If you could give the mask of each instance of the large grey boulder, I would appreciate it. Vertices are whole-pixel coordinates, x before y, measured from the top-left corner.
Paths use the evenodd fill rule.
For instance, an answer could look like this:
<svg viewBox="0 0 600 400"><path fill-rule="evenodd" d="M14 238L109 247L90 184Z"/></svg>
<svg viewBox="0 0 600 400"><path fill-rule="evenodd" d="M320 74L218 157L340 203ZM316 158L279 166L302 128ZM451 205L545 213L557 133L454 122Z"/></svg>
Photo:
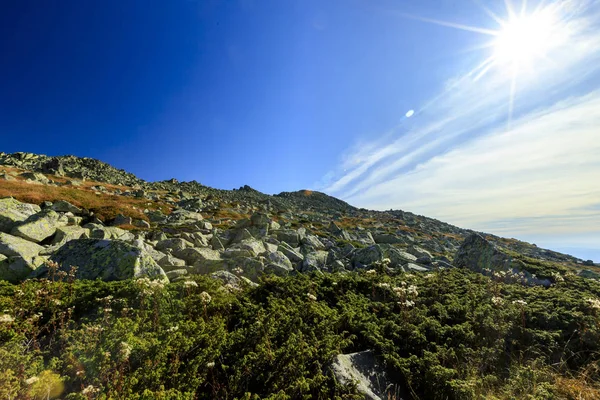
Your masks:
<svg viewBox="0 0 600 400"><path fill-rule="evenodd" d="M293 266L290 260L280 251L279 251L269 253L266 257L267 263L265 267L265 272L270 272L276 275L283 276L287 275L294 270Z"/></svg>
<svg viewBox="0 0 600 400"><path fill-rule="evenodd" d="M258 256L258 255L266 252L266 249L262 241L255 239L247 239L233 245L227 250L232 249L246 250L253 256Z"/></svg>
<svg viewBox="0 0 600 400"><path fill-rule="evenodd" d="M305 255L304 259L302 262L300 269L301 272L320 271L326 267L329 254L327 251L317 250L318 251L311 252Z"/></svg>
<svg viewBox="0 0 600 400"><path fill-rule="evenodd" d="M367 400L383 400L391 398L400 399L400 396L395 385L390 385L383 366L378 361L373 351L369 350L360 352L348 354L340 354L335 357L332 366L335 378L341 385L353 384L357 384L357 389Z"/></svg>
<svg viewBox="0 0 600 400"><path fill-rule="evenodd" d="M321 242L317 236L311 235L307 235L302 238L301 242L303 246L306 246L311 248L315 250L323 250L325 249L325 245Z"/></svg>
<svg viewBox="0 0 600 400"><path fill-rule="evenodd" d="M5 280L14 283L18 283L22 281L32 274L36 269L45 263L48 259L47 257L39 256L35 256L31 258L15 257L7 257L3 255L0 255L0 280Z"/></svg>
<svg viewBox="0 0 600 400"><path fill-rule="evenodd" d="M221 255L218 251L207 248L202 248L198 249L194 249L194 255L193 272L200 274L208 274L220 270L224 268L224 262ZM186 259L182 257L182 259Z"/></svg>
<svg viewBox="0 0 600 400"><path fill-rule="evenodd" d="M99 239L107 239L105 240L117 239L127 241L134 240L134 235L130 232L119 227L105 226L98 224L87 224L83 227L90 229L90 238Z"/></svg>
<svg viewBox="0 0 600 400"><path fill-rule="evenodd" d="M356 268L364 268L369 266L375 263L380 262L385 258L385 253L383 249L380 245L373 245L368 247L362 248L355 252L352 258L352 265Z"/></svg>
<svg viewBox="0 0 600 400"><path fill-rule="evenodd" d="M369 231L359 231L361 230L354 232L351 234L352 239L357 242L367 246L373 245L376 243L373 237Z"/></svg>
<svg viewBox="0 0 600 400"><path fill-rule="evenodd" d="M55 234L52 240L52 244L55 245L60 243L63 244L70 240L84 238L88 238L90 233L89 229L83 228L79 226L64 226L62 227L57 227Z"/></svg>
<svg viewBox="0 0 600 400"><path fill-rule="evenodd" d="M101 279L105 281L123 280L133 278L147 277L168 282L168 278L162 269L144 250L120 240L86 239L70 240L50 258L59 264L61 270L69 271L72 265L78 267L76 276L80 279Z"/></svg>
<svg viewBox="0 0 600 400"><path fill-rule="evenodd" d="M381 234L377 234L373 235L373 238L376 244L393 244L404 243L404 241L402 238L392 234L387 234L383 233Z"/></svg>
<svg viewBox="0 0 600 400"><path fill-rule="evenodd" d="M278 251L281 251L291 262L296 263L300 262L304 260L304 255L297 251L285 242L281 242L278 247Z"/></svg>
<svg viewBox="0 0 600 400"><path fill-rule="evenodd" d="M24 221L31 216L41 211L41 208L37 205L19 202L19 201L11 197L0 199L0 231L9 233L15 226Z"/></svg>
<svg viewBox="0 0 600 400"><path fill-rule="evenodd" d="M189 247L173 252L174 256L181 259L185 261L187 265L191 265L195 264L198 260L207 260L220 259L220 252L216 251L209 248L199 248Z"/></svg>
<svg viewBox="0 0 600 400"><path fill-rule="evenodd" d="M433 258L432 254L428 251L420 247L415 245L411 245L407 250L407 252L413 255L418 258L423 257L428 257L431 259Z"/></svg>
<svg viewBox="0 0 600 400"><path fill-rule="evenodd" d="M171 238L169 239L161 240L156 244L155 248L160 251L169 251L174 252L182 250L189 247L193 247L192 243L184 239L180 238Z"/></svg>
<svg viewBox="0 0 600 400"><path fill-rule="evenodd" d="M63 213L70 212L74 214L74 215L78 215L82 213L82 210L79 208L66 201L62 200L58 200L52 204L51 209L57 212L65 212Z"/></svg>
<svg viewBox="0 0 600 400"><path fill-rule="evenodd" d="M48 184L50 181L46 176L40 173L34 172L25 172L21 174L20 173L20 177L39 183Z"/></svg>
<svg viewBox="0 0 600 400"><path fill-rule="evenodd" d="M57 227L66 226L69 219L52 210L45 210L31 216L26 220L12 229L10 234L38 243L55 234Z"/></svg>
<svg viewBox="0 0 600 400"><path fill-rule="evenodd" d="M21 257L26 259L30 259L39 254L44 248L41 246L32 242L6 233L0 232L0 253L8 257Z"/></svg>
<svg viewBox="0 0 600 400"><path fill-rule="evenodd" d="M512 257L502 252L492 243L488 241L479 234L474 233L466 238L457 252L454 259L454 265L458 267L465 267L477 272L481 272L485 269L505 271L511 269Z"/></svg>
<svg viewBox="0 0 600 400"><path fill-rule="evenodd" d="M540 279L530 273L527 269L527 265L522 261L514 258L478 234L474 233L466 238L456 254L454 261L455 266L468 268L474 271L483 273L489 275L494 271L508 271L520 277L518 281L524 284L549 286L551 283L549 279Z"/></svg>
<svg viewBox="0 0 600 400"><path fill-rule="evenodd" d="M297 232L293 230L281 230L277 232L277 238L280 242L284 242L288 244L292 247L297 247L300 241L300 238Z"/></svg>

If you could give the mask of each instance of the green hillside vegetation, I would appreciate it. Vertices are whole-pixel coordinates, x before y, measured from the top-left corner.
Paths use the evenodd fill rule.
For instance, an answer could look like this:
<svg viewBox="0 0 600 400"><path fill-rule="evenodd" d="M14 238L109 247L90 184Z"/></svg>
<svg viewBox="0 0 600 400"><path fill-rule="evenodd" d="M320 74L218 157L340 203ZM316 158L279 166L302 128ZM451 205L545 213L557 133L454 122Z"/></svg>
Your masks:
<svg viewBox="0 0 600 400"><path fill-rule="evenodd" d="M567 273L548 288L508 284L465 269L449 269L423 274L386 274L383 267L353 274L299 274L284 278L265 276L256 287L237 288L205 276L190 276L187 280L167 285L145 279L111 282L74 280L74 275L58 272L43 280L29 280L17 285L0 282L0 380L0 398L36 399L58 397L67 399L118 398L147 399L301 399L360 399L355 388L338 384L328 366L336 354L372 349L384 360L390 381L399 385L398 393L405 399L599 399L600 283Z"/></svg>

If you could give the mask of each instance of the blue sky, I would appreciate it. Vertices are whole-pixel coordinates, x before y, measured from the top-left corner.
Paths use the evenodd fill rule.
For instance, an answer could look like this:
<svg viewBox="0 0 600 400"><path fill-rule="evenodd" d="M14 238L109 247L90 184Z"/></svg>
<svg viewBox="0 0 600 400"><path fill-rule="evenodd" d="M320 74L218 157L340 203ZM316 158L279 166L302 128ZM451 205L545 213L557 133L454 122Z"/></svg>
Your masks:
<svg viewBox="0 0 600 400"><path fill-rule="evenodd" d="M358 206L379 209L403 209L465 227L517 238L600 261L600 87L599 7L592 0L530 1L523 15L550 9L556 17L551 46L513 73L506 60L498 58L476 70L483 61L498 54L498 46L486 47L496 37L448 25L457 24L501 32L498 19L508 20L507 4L520 13L521 2L445 0L385 1L366 0L110 1L96 2L64 1L19 1L4 5L0 20L0 118L1 152L28 151L54 155L69 154L98 158L150 181L175 177L229 190L246 184L267 193L311 188L324 191ZM508 105L513 86L513 107Z"/></svg>

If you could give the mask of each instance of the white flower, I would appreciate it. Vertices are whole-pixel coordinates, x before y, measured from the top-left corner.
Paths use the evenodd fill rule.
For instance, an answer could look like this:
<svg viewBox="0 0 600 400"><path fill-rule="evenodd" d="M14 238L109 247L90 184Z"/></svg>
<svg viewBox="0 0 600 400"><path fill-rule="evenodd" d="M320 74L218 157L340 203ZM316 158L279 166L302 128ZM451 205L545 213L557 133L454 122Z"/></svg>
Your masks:
<svg viewBox="0 0 600 400"><path fill-rule="evenodd" d="M0 323L9 323L14 321L14 318L11 316L7 314L4 314L0 315Z"/></svg>
<svg viewBox="0 0 600 400"><path fill-rule="evenodd" d="M213 368L215 366L215 362L210 362L206 364L206 367L209 368Z"/></svg>
<svg viewBox="0 0 600 400"><path fill-rule="evenodd" d="M317 299L318 298L314 295L310 293L307 293L307 298L312 301L316 301Z"/></svg>
<svg viewBox="0 0 600 400"><path fill-rule="evenodd" d="M83 389L82 393L83 395L94 394L98 392L99 390L100 389L96 388L92 385L88 385L87 387Z"/></svg>
<svg viewBox="0 0 600 400"><path fill-rule="evenodd" d="M35 376L34 376L25 380L26 385L31 385L39 381L39 377Z"/></svg>
<svg viewBox="0 0 600 400"><path fill-rule="evenodd" d="M523 306L528 305L526 304L528 303L523 300L516 300L512 301L512 304L517 304L521 306Z"/></svg>
<svg viewBox="0 0 600 400"><path fill-rule="evenodd" d="M495 296L493 296L491 300L494 305L501 305L504 301L501 297Z"/></svg>
<svg viewBox="0 0 600 400"><path fill-rule="evenodd" d="M590 304L592 308L599 309L600 309L600 300L591 298L588 298L587 300Z"/></svg>
<svg viewBox="0 0 600 400"><path fill-rule="evenodd" d="M182 284L186 287L198 287L198 286L197 282L193 281L186 281Z"/></svg>
<svg viewBox="0 0 600 400"><path fill-rule="evenodd" d="M366 274L373 275L377 273L378 272L374 269L369 269L371 270L367 270L366 273Z"/></svg>
<svg viewBox="0 0 600 400"><path fill-rule="evenodd" d="M212 298L211 298L210 294L204 291L200 294L200 297L203 303L206 305L210 303Z"/></svg>
<svg viewBox="0 0 600 400"><path fill-rule="evenodd" d="M431 274L427 274L423 277L426 279L430 279L434 277L434 274L433 274L429 273Z"/></svg>
<svg viewBox="0 0 600 400"><path fill-rule="evenodd" d="M417 287L414 285L410 285L407 290L407 292L408 294L416 297L418 294Z"/></svg>
<svg viewBox="0 0 600 400"><path fill-rule="evenodd" d="M390 288L390 284L388 283L378 283L377 286L381 288L386 289Z"/></svg>
<svg viewBox="0 0 600 400"><path fill-rule="evenodd" d="M52 302L56 305L61 305L62 303L61 301L57 299L53 299Z"/></svg>
<svg viewBox="0 0 600 400"><path fill-rule="evenodd" d="M178 330L180 328L176 325L171 327L166 331L170 332L174 332Z"/></svg>
<svg viewBox="0 0 600 400"><path fill-rule="evenodd" d="M413 307L415 304L415 302L410 300L407 300L403 302L402 302L397 303L406 307Z"/></svg>
<svg viewBox="0 0 600 400"><path fill-rule="evenodd" d="M128 360L132 350L132 346L125 342L121 342L120 345L119 355L122 360Z"/></svg>

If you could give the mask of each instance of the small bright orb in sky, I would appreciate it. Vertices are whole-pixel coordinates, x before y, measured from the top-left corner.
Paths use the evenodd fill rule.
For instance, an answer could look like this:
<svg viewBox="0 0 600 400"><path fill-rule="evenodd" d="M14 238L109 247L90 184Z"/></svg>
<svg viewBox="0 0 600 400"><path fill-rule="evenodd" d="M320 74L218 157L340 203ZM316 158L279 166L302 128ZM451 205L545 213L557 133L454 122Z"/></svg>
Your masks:
<svg viewBox="0 0 600 400"><path fill-rule="evenodd" d="M405 115L408 118L412 117L414 114L414 110L410 109L412 110L407 111Z"/></svg>
<svg viewBox="0 0 600 400"><path fill-rule="evenodd" d="M530 14L512 15L507 21L503 21L493 44L495 61L500 64L508 64L518 69L522 67L531 67L535 60L546 57L549 51L558 44L559 39L554 33L559 29L557 22L557 16L553 13L551 9L544 9Z"/></svg>

